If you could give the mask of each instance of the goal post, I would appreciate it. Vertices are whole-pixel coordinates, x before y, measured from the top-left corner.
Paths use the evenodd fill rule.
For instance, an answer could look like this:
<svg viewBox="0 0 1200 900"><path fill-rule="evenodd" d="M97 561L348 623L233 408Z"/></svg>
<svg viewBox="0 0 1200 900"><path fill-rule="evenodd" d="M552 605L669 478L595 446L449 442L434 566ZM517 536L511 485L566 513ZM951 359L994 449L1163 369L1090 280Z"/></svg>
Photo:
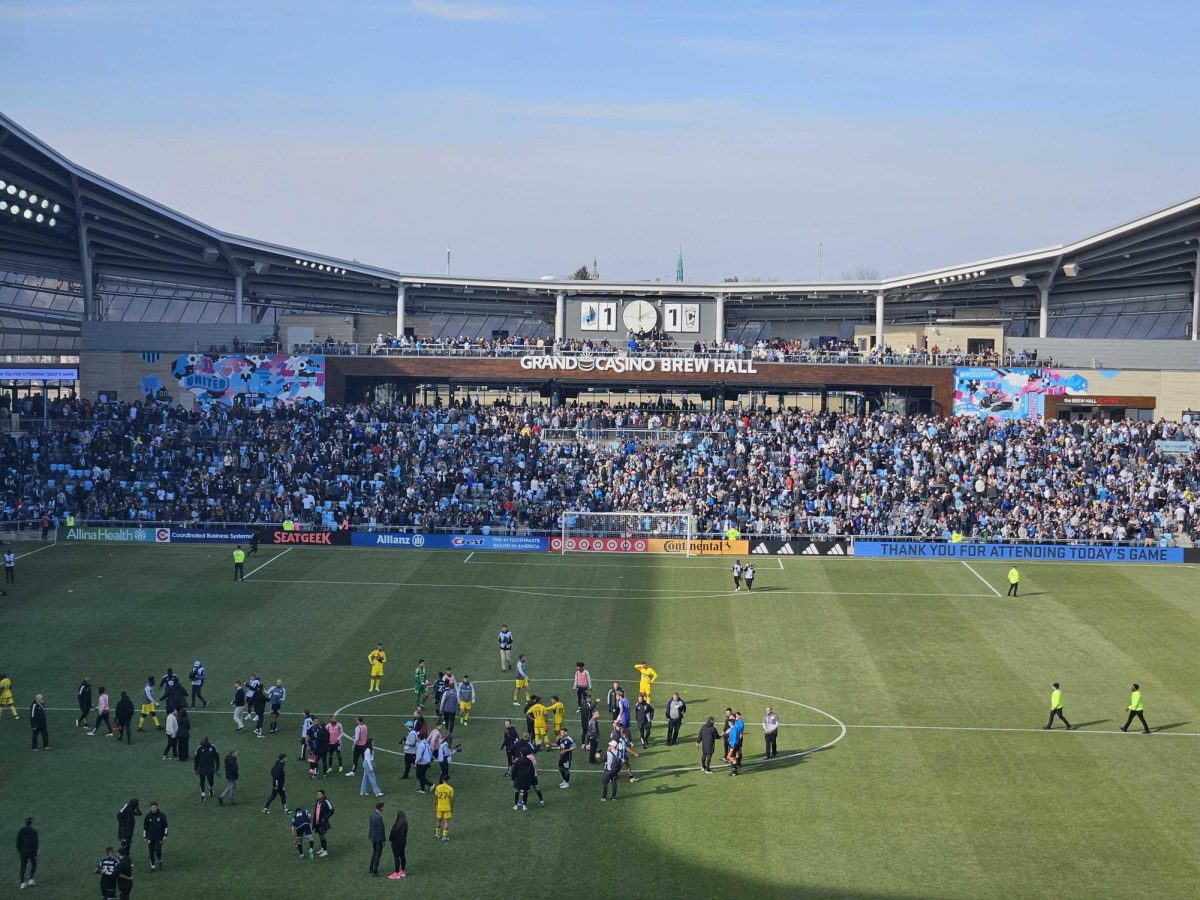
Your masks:
<svg viewBox="0 0 1200 900"><path fill-rule="evenodd" d="M696 555L693 544L695 537L693 514L684 512L596 512L581 510L569 510L562 513L559 549L561 554L578 551L591 552L648 552L652 547L655 552L676 553L687 556Z"/></svg>

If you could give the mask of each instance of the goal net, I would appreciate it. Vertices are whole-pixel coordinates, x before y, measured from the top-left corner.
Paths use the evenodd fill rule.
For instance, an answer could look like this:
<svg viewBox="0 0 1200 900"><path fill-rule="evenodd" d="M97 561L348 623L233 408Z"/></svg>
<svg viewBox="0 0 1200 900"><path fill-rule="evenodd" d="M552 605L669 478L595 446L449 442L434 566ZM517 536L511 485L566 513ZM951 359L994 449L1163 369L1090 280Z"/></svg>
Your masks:
<svg viewBox="0 0 1200 900"><path fill-rule="evenodd" d="M557 548L561 553L572 552L666 552L690 556L694 555L694 529L693 516L689 513L672 513L596 512L569 510L562 514L561 531Z"/></svg>

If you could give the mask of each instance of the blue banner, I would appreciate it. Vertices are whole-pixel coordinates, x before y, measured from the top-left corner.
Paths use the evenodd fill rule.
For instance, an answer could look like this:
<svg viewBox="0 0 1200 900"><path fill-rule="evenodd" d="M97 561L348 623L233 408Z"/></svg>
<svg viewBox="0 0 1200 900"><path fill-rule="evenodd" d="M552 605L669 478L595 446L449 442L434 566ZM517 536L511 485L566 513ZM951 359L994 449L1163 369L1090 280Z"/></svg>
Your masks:
<svg viewBox="0 0 1200 900"><path fill-rule="evenodd" d="M892 558L1026 561L1097 562L1162 563L1183 563L1184 551L1179 548L1086 545L949 543L893 542L867 541L855 541L853 554L857 557L879 557Z"/></svg>
<svg viewBox="0 0 1200 900"><path fill-rule="evenodd" d="M546 552L548 538L535 536L489 535L462 535L354 532L350 535L352 546L379 547L399 549L441 549Z"/></svg>

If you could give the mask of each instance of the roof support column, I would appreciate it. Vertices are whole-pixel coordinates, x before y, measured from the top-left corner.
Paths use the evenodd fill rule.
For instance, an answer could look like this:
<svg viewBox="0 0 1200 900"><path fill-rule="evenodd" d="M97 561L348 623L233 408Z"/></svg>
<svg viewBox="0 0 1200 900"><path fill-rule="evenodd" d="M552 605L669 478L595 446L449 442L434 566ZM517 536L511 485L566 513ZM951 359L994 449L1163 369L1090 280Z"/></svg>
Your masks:
<svg viewBox="0 0 1200 900"><path fill-rule="evenodd" d="M884 345L884 293L878 293L875 298L875 345L877 352L881 353Z"/></svg>
<svg viewBox="0 0 1200 900"><path fill-rule="evenodd" d="M1191 326L1191 340L1194 341L1200 340L1197 333L1200 328L1200 248L1197 248L1193 281L1192 311Z"/></svg>
<svg viewBox="0 0 1200 900"><path fill-rule="evenodd" d="M243 276L237 273L234 278L235 294L235 323L239 325L243 323L243 314L244 308L243 303L244 299L243 284Z"/></svg>
<svg viewBox="0 0 1200 900"><path fill-rule="evenodd" d="M561 344L565 341L566 323L566 296L564 291L560 291L556 294L555 303L554 338L556 344Z"/></svg>
<svg viewBox="0 0 1200 900"><path fill-rule="evenodd" d="M406 324L406 285L402 282L397 284L396 307L395 337L399 339L404 337Z"/></svg>
<svg viewBox="0 0 1200 900"><path fill-rule="evenodd" d="M1047 284L1039 287L1039 338L1046 338L1048 335L1048 312L1049 306L1050 286Z"/></svg>
<svg viewBox="0 0 1200 900"><path fill-rule="evenodd" d="M723 343L725 339L725 309L726 297L722 294L715 295L715 319L714 338L717 343Z"/></svg>

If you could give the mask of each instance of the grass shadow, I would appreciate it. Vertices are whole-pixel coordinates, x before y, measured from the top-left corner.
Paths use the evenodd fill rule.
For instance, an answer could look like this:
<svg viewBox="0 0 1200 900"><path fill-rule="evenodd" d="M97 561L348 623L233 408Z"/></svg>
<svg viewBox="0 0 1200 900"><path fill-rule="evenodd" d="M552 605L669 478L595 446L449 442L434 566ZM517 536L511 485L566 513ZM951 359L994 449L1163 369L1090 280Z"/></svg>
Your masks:
<svg viewBox="0 0 1200 900"><path fill-rule="evenodd" d="M1166 731L1188 725L1190 722L1180 722L1157 726L1151 729L1152 732L1157 732Z"/></svg>
<svg viewBox="0 0 1200 900"><path fill-rule="evenodd" d="M1112 721L1111 719L1104 719L1100 720L1094 720L1086 722L1076 723L1072 726L1072 730L1077 730L1088 727L1098 725L1106 724Z"/></svg>

